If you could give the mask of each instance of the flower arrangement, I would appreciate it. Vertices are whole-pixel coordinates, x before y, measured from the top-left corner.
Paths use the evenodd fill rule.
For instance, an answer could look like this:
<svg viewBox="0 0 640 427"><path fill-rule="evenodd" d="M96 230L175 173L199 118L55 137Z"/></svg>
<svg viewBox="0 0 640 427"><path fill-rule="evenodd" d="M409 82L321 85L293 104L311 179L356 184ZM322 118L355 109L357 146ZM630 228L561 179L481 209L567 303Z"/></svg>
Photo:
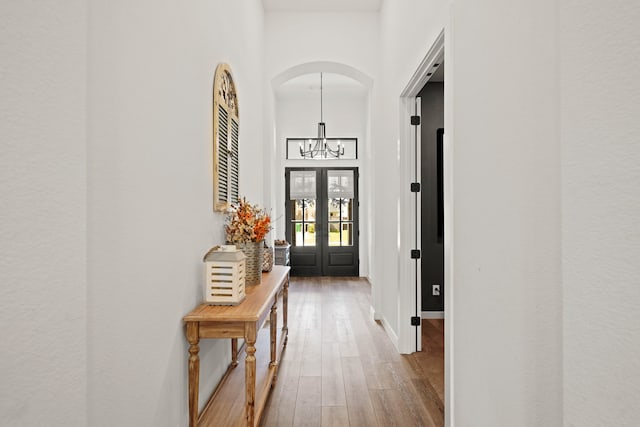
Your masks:
<svg viewBox="0 0 640 427"><path fill-rule="evenodd" d="M271 229L271 220L270 216L265 210L258 207L258 205L251 205L245 198L241 198L236 205L234 203L228 212L225 227L227 243L259 242L262 241Z"/></svg>

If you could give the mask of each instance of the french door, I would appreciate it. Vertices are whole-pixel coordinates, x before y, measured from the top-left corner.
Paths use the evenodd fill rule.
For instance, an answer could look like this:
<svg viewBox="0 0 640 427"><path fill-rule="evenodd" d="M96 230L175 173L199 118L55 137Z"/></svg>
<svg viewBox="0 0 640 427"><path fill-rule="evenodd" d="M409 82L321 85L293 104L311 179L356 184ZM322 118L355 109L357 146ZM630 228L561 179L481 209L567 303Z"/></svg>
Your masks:
<svg viewBox="0 0 640 427"><path fill-rule="evenodd" d="M359 276L358 179L358 168L285 168L286 196L286 238L291 244L290 254L291 274L299 276Z"/></svg>

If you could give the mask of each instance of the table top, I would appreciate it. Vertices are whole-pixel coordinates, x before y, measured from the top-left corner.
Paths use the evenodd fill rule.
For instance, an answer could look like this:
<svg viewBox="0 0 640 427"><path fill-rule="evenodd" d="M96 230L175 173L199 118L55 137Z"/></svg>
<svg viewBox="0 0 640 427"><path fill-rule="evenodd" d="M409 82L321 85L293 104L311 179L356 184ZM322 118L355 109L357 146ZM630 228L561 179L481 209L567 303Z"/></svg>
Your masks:
<svg viewBox="0 0 640 427"><path fill-rule="evenodd" d="M265 311L270 309L273 303L273 300L283 284L289 273L290 267L278 265L274 265L272 271L267 273L263 273L261 284L246 286L245 290L246 296L244 300L237 306L228 306L201 304L189 313L182 319L186 322L208 322L257 321Z"/></svg>

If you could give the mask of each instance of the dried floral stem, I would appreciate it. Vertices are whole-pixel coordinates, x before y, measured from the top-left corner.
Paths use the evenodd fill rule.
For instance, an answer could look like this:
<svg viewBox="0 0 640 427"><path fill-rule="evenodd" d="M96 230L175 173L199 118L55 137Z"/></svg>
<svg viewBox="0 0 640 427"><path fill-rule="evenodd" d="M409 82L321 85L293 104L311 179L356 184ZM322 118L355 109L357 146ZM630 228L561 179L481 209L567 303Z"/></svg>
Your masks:
<svg viewBox="0 0 640 427"><path fill-rule="evenodd" d="M270 216L265 210L258 207L258 205L252 205L247 202L245 198L241 198L238 203L233 205L228 213L225 228L227 241L231 243L256 242L262 241L271 229L271 220Z"/></svg>

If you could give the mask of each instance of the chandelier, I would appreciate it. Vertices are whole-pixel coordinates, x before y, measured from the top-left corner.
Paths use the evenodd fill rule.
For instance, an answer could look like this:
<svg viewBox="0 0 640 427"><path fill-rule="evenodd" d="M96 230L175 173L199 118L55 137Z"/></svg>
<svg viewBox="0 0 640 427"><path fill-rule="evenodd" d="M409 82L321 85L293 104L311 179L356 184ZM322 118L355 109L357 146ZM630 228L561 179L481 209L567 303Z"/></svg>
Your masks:
<svg viewBox="0 0 640 427"><path fill-rule="evenodd" d="M323 120L323 84L322 73L320 73L320 121L318 124L318 129L317 138L309 138L304 142L299 142L299 148L301 157L306 159L309 158L339 158L344 155L344 146L341 141L337 141L336 148L332 148L327 140L325 130L325 124Z"/></svg>

